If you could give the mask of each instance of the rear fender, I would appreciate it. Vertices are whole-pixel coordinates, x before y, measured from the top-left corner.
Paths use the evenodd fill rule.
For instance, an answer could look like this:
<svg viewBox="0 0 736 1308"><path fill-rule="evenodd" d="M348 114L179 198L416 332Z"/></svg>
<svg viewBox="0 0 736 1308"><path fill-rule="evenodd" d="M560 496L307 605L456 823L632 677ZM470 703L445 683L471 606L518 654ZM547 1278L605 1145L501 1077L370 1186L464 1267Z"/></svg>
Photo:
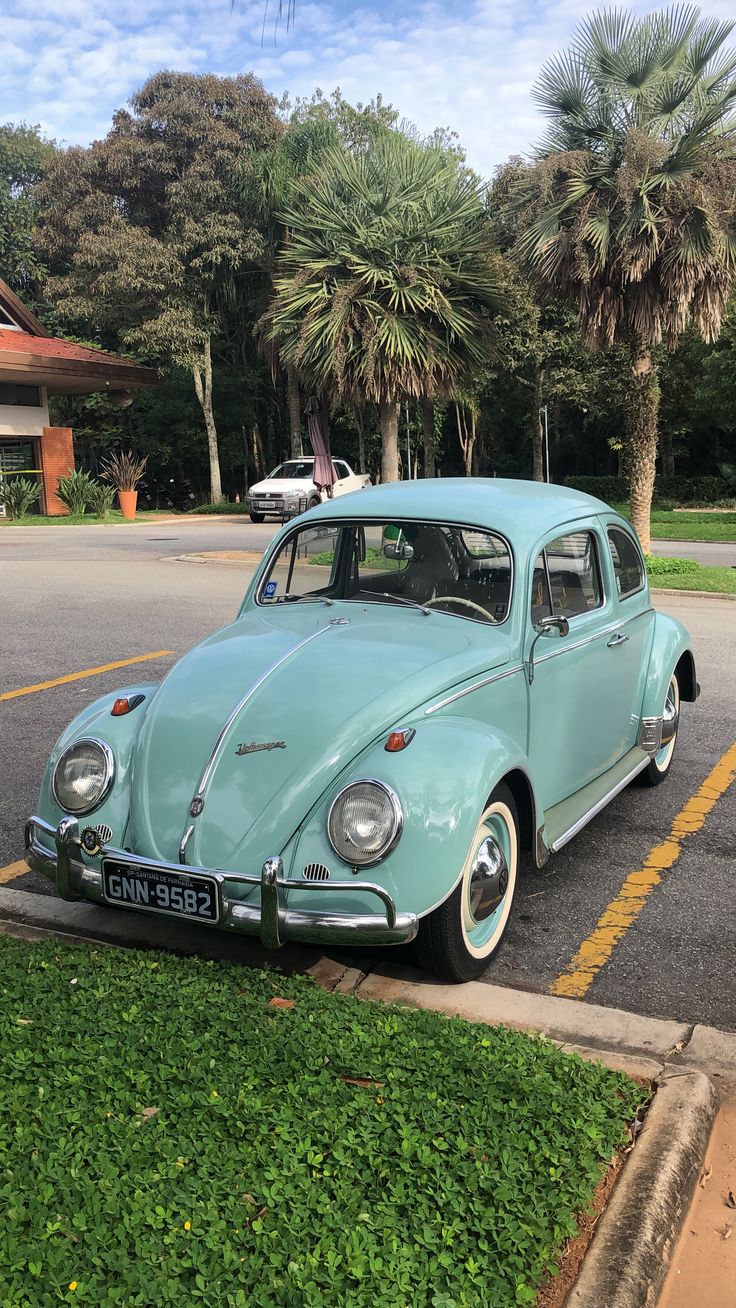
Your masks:
<svg viewBox="0 0 736 1308"><path fill-rule="evenodd" d="M324 795L282 855L291 876L300 878L307 863L324 863L334 879L355 879L356 886L363 880L379 884L391 894L399 912L407 911L424 915L445 900L459 881L477 824L489 795L503 778L513 772L513 789L527 784L529 798L521 828L528 824L530 812L539 812L528 776L528 763L518 743L504 733L494 732L467 718L446 716L418 720L416 736L403 751L388 754L384 747L385 736L359 756ZM326 835L327 814L336 795L352 781L373 777L390 785L398 795L404 813L403 831L396 847L383 861L355 873L335 855ZM375 911L376 899L368 896L358 905L356 896L332 896L326 889L320 900L326 911ZM288 902L296 908L306 895L291 891Z"/></svg>
<svg viewBox="0 0 736 1308"><path fill-rule="evenodd" d="M655 718L661 716L668 686L674 671L678 671L681 699L695 701L699 692L696 679L694 658L690 646L690 637L683 625L675 618L658 612L655 616L655 624L641 714L642 718Z"/></svg>

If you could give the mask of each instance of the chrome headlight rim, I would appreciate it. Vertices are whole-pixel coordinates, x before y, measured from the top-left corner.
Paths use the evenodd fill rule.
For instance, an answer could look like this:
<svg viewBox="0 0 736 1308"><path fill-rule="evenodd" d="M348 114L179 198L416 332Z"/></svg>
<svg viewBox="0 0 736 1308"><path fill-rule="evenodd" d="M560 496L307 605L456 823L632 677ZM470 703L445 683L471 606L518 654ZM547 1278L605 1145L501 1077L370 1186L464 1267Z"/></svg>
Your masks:
<svg viewBox="0 0 736 1308"><path fill-rule="evenodd" d="M361 777L350 781L336 794L329 807L326 825L326 833L330 846L340 860L348 865L361 868L374 866L384 860L395 848L402 834L404 822L403 808L396 792L389 784L375 777ZM379 852L362 859L358 858L349 859L337 849L332 837L331 827L335 808L348 792L357 786L370 786L379 790L388 798L392 812L392 827L388 840Z"/></svg>
<svg viewBox="0 0 736 1308"><path fill-rule="evenodd" d="M77 739L64 749L55 764L52 779L52 793L57 804L62 811L75 817L84 816L100 806L109 793L113 783L115 772L115 763L113 751L108 743L100 738L89 736ZM57 789L57 779L60 767L65 758L73 751L83 745L92 745L99 749L103 759L104 771L103 783L99 793L92 802L73 808L67 803L62 801Z"/></svg>

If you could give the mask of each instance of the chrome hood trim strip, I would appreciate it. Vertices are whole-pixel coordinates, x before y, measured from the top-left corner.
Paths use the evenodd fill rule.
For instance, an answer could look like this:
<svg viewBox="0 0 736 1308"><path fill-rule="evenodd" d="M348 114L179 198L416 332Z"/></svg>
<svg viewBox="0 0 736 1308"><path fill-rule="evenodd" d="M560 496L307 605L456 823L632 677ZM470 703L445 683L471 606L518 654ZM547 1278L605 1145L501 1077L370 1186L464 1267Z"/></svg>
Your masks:
<svg viewBox="0 0 736 1308"><path fill-rule="evenodd" d="M314 640L328 632L335 623L330 622L296 644L276 661L270 665L234 706L219 733L208 759L196 790L190 802L190 816L197 818L203 810L205 793L224 743L231 728L247 704L272 675L298 652Z"/></svg>

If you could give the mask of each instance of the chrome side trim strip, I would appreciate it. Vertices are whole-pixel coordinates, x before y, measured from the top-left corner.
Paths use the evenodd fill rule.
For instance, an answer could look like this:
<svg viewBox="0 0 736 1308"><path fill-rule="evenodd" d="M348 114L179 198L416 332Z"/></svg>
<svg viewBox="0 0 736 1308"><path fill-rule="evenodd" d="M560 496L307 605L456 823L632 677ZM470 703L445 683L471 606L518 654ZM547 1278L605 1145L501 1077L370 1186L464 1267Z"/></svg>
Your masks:
<svg viewBox="0 0 736 1308"><path fill-rule="evenodd" d="M461 690L455 692L424 710L424 716L433 714L453 702L468 695L481 688L519 672L523 671L523 665L519 665L492 675Z"/></svg>
<svg viewBox="0 0 736 1308"><path fill-rule="evenodd" d="M552 843L551 848L553 852L557 852L565 845L596 816L619 793L651 762L648 755L634 765L634 768L566 831Z"/></svg>
<svg viewBox="0 0 736 1308"><path fill-rule="evenodd" d="M234 706L218 735L190 804L193 805L197 800L202 801L220 751L229 732L240 713L250 700L272 675L294 655L312 641L329 631L332 624L328 624L297 643L269 667L256 681ZM200 813L191 813L193 817Z"/></svg>
<svg viewBox="0 0 736 1308"><path fill-rule="evenodd" d="M546 654L541 655L535 659L535 666L566 653L577 649L618 631L623 627L654 611L651 607L621 622L618 621L605 627L600 628L595 632L577 641L571 643L563 638L560 642L561 648L553 650Z"/></svg>

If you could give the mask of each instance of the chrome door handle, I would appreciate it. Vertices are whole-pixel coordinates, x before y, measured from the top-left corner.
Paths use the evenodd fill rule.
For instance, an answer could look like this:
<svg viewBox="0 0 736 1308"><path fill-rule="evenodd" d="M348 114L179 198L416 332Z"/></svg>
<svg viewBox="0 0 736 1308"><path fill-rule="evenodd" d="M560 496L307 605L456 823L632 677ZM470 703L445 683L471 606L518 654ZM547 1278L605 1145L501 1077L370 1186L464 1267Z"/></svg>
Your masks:
<svg viewBox="0 0 736 1308"><path fill-rule="evenodd" d="M611 648L623 644L629 640L629 636L622 633L618 633L611 637L607 643L607 647Z"/></svg>

